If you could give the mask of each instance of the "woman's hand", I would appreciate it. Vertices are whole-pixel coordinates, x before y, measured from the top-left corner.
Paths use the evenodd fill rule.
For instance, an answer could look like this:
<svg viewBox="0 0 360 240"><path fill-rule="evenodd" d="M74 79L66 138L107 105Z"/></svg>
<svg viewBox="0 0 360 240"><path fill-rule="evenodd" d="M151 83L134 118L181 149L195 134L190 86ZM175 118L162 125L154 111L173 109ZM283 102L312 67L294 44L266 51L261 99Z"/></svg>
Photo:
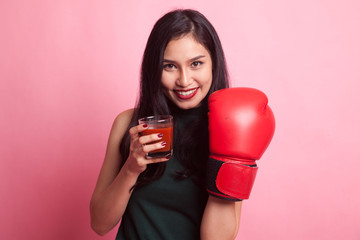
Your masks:
<svg viewBox="0 0 360 240"><path fill-rule="evenodd" d="M148 164L162 162L166 161L170 159L169 157L157 158L152 158L150 159L146 158L146 154L152 151L160 149L165 147L166 143L165 141L160 141L162 138L162 134L156 133L148 135L141 136L141 132L147 129L147 125L138 125L131 128L129 132L131 138L130 143L130 151L129 156L124 165L128 172L139 175L141 173L145 170Z"/></svg>

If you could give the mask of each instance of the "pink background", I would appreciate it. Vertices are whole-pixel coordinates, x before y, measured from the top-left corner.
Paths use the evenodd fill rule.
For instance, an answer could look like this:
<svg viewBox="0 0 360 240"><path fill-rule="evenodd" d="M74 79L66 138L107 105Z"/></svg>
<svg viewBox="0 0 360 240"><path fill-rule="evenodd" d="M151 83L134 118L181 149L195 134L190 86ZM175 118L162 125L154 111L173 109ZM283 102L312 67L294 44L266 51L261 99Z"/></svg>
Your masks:
<svg viewBox="0 0 360 240"><path fill-rule="evenodd" d="M269 239L284 240L360 239L360 170L359 156L360 152L360 93L360 2L356 0L313 0L295 1L277 0L231 1L183 0L172 3L168 1L98 1L73 0L69 1L13 0L0 2L0 239L110 239L114 239L116 228L103 238L98 237L89 227L89 202L104 155L108 134L113 120L120 111L133 107L137 95L140 63L147 37L154 23L162 14L177 7L196 8L206 15L218 31L226 54L233 85L259 88L267 94L277 120L276 134L268 150L259 162L260 168L250 200L244 202L238 239L257 240Z"/></svg>

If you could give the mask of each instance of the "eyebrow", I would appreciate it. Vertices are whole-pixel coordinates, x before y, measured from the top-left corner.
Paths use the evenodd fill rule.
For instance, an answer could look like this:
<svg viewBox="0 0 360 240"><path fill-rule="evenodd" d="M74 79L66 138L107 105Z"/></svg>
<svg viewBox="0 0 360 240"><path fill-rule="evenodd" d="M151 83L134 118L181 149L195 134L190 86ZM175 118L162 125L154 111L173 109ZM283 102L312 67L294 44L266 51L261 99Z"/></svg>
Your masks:
<svg viewBox="0 0 360 240"><path fill-rule="evenodd" d="M195 61L202 58L207 57L204 55L200 55L198 56L197 56L193 58L192 58L188 61ZM164 58L163 62L174 63L176 63L176 61L165 59Z"/></svg>

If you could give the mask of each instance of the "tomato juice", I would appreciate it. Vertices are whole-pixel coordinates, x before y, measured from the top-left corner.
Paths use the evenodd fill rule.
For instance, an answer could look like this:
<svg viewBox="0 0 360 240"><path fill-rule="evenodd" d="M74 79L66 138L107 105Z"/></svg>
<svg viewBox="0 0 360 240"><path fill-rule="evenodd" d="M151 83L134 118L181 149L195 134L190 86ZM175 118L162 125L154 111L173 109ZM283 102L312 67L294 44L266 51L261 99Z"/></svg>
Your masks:
<svg viewBox="0 0 360 240"><path fill-rule="evenodd" d="M153 143L165 141L167 143L166 144L163 148L149 152L147 156L152 158L161 157L172 156L173 140L173 126L169 126L171 127L157 128L149 128L141 132L141 135L147 135L156 133L157 134L161 134L164 136L159 141L151 142Z"/></svg>

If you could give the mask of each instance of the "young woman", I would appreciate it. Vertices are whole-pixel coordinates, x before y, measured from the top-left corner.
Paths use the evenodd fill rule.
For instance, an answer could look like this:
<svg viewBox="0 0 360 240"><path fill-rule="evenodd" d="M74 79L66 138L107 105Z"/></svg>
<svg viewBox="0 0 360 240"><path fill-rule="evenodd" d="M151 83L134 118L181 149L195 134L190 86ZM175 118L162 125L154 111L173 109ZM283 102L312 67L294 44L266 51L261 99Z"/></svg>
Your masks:
<svg viewBox="0 0 360 240"><path fill-rule="evenodd" d="M178 10L167 13L156 22L149 37L143 58L141 74L140 96L136 107L118 114L111 130L104 162L90 203L91 226L98 234L103 235L109 231L122 220L116 239L234 239L237 233L240 219L241 201L229 201L209 196L205 188L206 163L209 156L208 146L209 142L208 136L207 99L212 92L228 87L228 75L223 50L216 31L207 19L199 12L192 10ZM148 115L174 115L174 152L171 158L146 159L146 153L164 147L162 142L151 143L162 139L161 133L144 136L138 135L147 128L147 125L138 125L138 119Z"/></svg>

